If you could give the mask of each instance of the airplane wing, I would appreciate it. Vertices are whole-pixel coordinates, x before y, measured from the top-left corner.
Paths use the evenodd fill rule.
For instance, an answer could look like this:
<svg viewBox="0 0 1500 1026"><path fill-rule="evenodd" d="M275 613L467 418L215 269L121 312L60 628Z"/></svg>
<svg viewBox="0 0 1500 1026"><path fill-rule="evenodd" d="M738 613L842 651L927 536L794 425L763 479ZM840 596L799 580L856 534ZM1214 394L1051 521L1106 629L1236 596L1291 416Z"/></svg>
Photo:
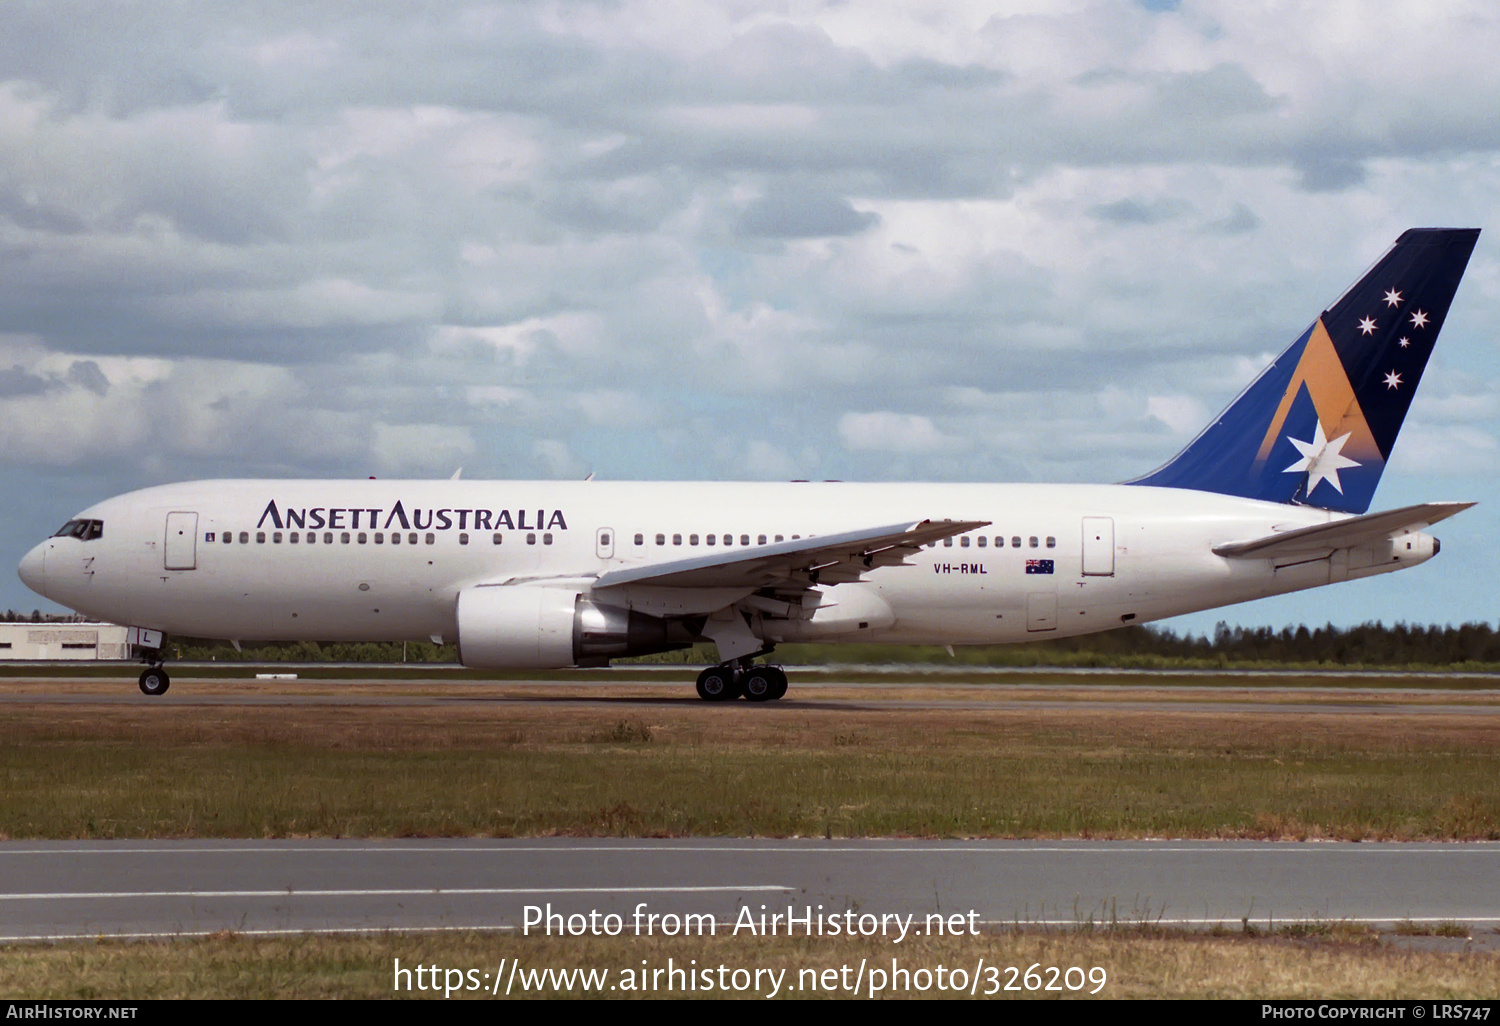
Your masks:
<svg viewBox="0 0 1500 1026"><path fill-rule="evenodd" d="M926 520L759 546L724 549L715 554L608 571L600 575L593 586L597 589L627 584L691 588L757 588L777 586L804 588L817 583L832 584L856 581L871 568L906 565L905 557L918 551L923 545L989 525L983 521L936 521Z"/></svg>
<svg viewBox="0 0 1500 1026"><path fill-rule="evenodd" d="M1276 532L1260 538L1214 546L1213 553L1230 558L1277 558L1290 555L1328 551L1385 540L1399 531L1420 530L1472 507L1474 502L1440 502L1415 505L1377 513L1358 516L1284 532Z"/></svg>

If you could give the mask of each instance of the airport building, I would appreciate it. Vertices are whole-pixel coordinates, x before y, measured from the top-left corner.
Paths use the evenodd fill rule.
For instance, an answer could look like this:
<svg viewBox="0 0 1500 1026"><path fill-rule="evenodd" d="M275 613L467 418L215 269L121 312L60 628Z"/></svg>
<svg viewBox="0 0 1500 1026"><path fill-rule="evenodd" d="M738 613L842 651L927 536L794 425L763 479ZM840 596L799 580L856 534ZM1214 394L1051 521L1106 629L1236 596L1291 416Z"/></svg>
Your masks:
<svg viewBox="0 0 1500 1026"><path fill-rule="evenodd" d="M107 623L29 622L0 623L0 661L121 660L130 657L130 647L127 641L127 627Z"/></svg>

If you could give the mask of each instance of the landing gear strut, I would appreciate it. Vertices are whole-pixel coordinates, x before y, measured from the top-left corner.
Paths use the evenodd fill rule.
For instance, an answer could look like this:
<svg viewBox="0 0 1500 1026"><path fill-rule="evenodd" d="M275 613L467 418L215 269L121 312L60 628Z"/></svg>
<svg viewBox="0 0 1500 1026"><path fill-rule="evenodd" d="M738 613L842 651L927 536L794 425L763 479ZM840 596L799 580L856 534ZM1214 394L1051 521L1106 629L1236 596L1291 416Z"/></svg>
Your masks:
<svg viewBox="0 0 1500 1026"><path fill-rule="evenodd" d="M164 694L170 686L170 679L163 667L159 651L147 656L148 668L142 672L139 678L139 688L145 694L151 696L158 696Z"/></svg>
<svg viewBox="0 0 1500 1026"><path fill-rule="evenodd" d="M788 685L786 674L778 667L769 665L756 665L736 666L732 664L722 664L702 670L697 680L697 690L700 697L707 701L724 701L743 696L750 702L763 702L779 699L785 695Z"/></svg>

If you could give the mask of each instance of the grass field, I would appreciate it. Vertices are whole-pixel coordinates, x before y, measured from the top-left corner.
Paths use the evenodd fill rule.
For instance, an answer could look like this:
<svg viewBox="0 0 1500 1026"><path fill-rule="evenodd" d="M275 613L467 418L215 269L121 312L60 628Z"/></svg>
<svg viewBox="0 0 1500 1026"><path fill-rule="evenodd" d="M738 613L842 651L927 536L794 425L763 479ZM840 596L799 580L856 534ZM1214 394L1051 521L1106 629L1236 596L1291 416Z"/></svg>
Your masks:
<svg viewBox="0 0 1500 1026"><path fill-rule="evenodd" d="M177 680L169 697L189 704L136 699L128 679L31 678L0 683L0 835L11 838L606 835L617 836L1249 837L1254 838L1465 839L1500 837L1500 698L1484 678L1347 678L1186 678L1164 675L1079 680L1075 675L874 675L879 687L810 686L780 704L711 706L693 699L689 679L666 688L655 670L615 686L462 681L429 674L425 680L278 682ZM1056 965L1106 969L1103 997L1486 998L1500 991L1500 961L1491 935L1466 941L1458 924L1411 924L1389 936L1340 923L1291 924L1269 934L1172 935L1147 927L1062 933L1019 931L893 947L816 939L550 939L460 933L347 937L245 937L8 946L0 963L0 997L433 997L432 992L393 992L393 961L491 973L506 958L533 970L697 964L787 971L786 981L822 979L822 971L899 957L907 968ZM846 989L802 990L796 996L850 996ZM941 996L914 990L882 996Z"/></svg>
<svg viewBox="0 0 1500 1026"><path fill-rule="evenodd" d="M1385 839L1500 838L1500 716L1402 712L1412 695L1396 692L1373 713L1319 708L1328 699L1301 693L1306 712L1258 711L1235 692L1236 712L1217 711L1210 699L1179 710L1164 702L1091 706L1091 691L1045 692L1049 708L986 707L969 688L959 708L864 708L830 688L818 705L710 706L674 692L495 685L426 685L409 692L415 705L290 704L318 688L206 683L179 687L200 696L261 695L269 704L0 704L0 834L11 838L566 835L647 836L1215 837ZM59 688L50 683L6 685L0 694ZM341 690L350 698L390 691L388 685Z"/></svg>
<svg viewBox="0 0 1500 1026"><path fill-rule="evenodd" d="M966 939L926 938L901 944L798 938L693 938L550 939L474 933L340 937L259 938L230 935L162 942L113 942L9 947L0 963L0 996L137 999L170 998L491 998L496 974L511 983L511 996L706 997L780 997L968 997L1033 998L1492 998L1500 989L1500 955L1487 952L1411 952L1375 935L1333 927L1291 929L1271 937L1176 935L1130 930L1083 933L1004 932ZM608 970L592 990L571 979L543 978L534 990L514 986L539 970ZM690 978L697 990L667 990L669 966L711 973ZM397 991L396 959L405 967L437 967L438 975L409 973ZM435 979L455 988L450 995L424 987ZM940 965L946 990L937 989Z"/></svg>

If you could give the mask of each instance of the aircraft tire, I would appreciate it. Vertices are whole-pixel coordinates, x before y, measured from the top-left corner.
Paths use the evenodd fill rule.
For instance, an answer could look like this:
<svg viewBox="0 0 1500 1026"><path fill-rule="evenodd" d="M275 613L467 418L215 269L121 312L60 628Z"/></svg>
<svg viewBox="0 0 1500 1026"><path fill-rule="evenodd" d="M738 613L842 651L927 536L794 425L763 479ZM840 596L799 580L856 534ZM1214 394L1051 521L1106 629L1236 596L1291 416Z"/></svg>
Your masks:
<svg viewBox="0 0 1500 1026"><path fill-rule="evenodd" d="M767 671L771 673L773 678L773 688L767 699L774 701L784 697L788 689L788 679L784 671L778 667L766 667Z"/></svg>
<svg viewBox="0 0 1500 1026"><path fill-rule="evenodd" d="M164 694L170 686L170 678L162 667L151 667L142 672L139 678L139 688L145 694L151 696L158 696Z"/></svg>
<svg viewBox="0 0 1500 1026"><path fill-rule="evenodd" d="M742 689L747 700L753 702L765 702L775 698L777 675L772 667L754 667L744 673L742 679Z"/></svg>
<svg viewBox="0 0 1500 1026"><path fill-rule="evenodd" d="M698 675L696 686L699 697L705 701L716 702L731 700L739 695L739 687L733 670L727 666L721 665L707 668Z"/></svg>

